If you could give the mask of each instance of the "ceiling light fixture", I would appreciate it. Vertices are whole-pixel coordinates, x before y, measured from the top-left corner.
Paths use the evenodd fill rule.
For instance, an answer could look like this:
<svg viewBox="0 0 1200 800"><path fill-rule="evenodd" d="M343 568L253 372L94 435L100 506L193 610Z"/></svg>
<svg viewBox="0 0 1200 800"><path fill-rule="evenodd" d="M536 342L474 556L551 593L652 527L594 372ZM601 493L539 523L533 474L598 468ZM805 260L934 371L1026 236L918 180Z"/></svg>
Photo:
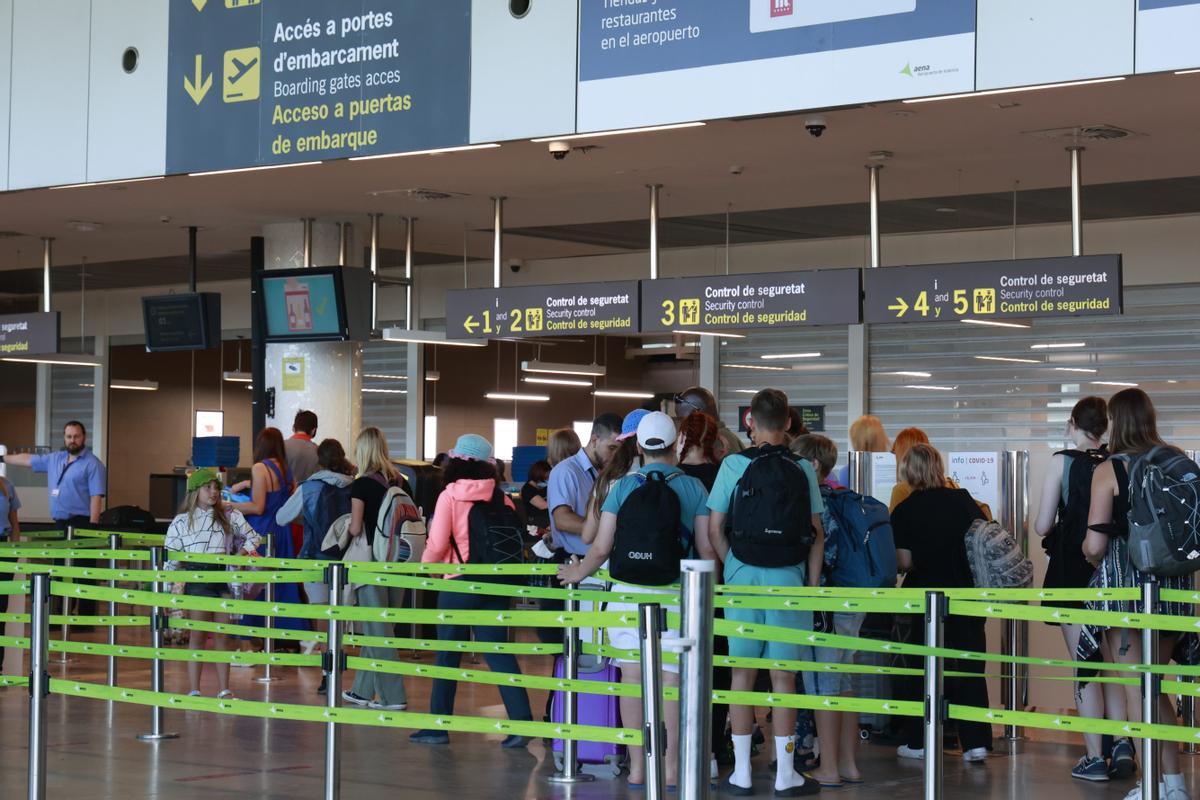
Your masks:
<svg viewBox="0 0 1200 800"><path fill-rule="evenodd" d="M529 141L536 143L545 143L553 141L567 141L603 137L654 132L706 126L706 122L690 122L611 130L588 133L569 134L565 135L534 138Z"/></svg>
<svg viewBox="0 0 1200 800"><path fill-rule="evenodd" d="M549 395L498 392L490 392L485 394L485 398L489 400L518 401L539 402L546 402L550 400Z"/></svg>
<svg viewBox="0 0 1200 800"><path fill-rule="evenodd" d="M1119 387L1136 387L1140 384L1132 382L1108 381L1091 381L1091 385L1097 385Z"/></svg>
<svg viewBox="0 0 1200 800"><path fill-rule="evenodd" d="M372 373L367 373L363 375L364 378L375 379L401 381L407 381L407 376Z"/></svg>
<svg viewBox="0 0 1200 800"><path fill-rule="evenodd" d="M754 364L722 364L721 368L766 371L791 371L786 367L771 366Z"/></svg>
<svg viewBox="0 0 1200 800"><path fill-rule="evenodd" d="M1178 70L1173 73L1176 75L1184 75L1195 74L1200 73L1200 69L1188 69L1184 70Z"/></svg>
<svg viewBox="0 0 1200 800"><path fill-rule="evenodd" d="M1055 371L1059 371L1075 373L1095 374L1099 371L1095 369L1083 368L1055 367Z"/></svg>
<svg viewBox="0 0 1200 800"><path fill-rule="evenodd" d="M110 389L130 390L141 391L157 391L159 387L157 382L146 380L112 380L109 385ZM79 386L85 388L95 388L95 383L80 383Z"/></svg>
<svg viewBox="0 0 1200 800"><path fill-rule="evenodd" d="M1080 348L1085 347L1087 343L1081 342L1066 342L1062 343L1043 343L1031 345L1030 349L1035 350L1057 349Z"/></svg>
<svg viewBox="0 0 1200 800"><path fill-rule="evenodd" d="M486 340L452 339L446 338L445 334L439 332L410 330L403 328L394 327L382 329L381 339L388 342L422 344L441 346L474 347L485 347L489 344Z"/></svg>
<svg viewBox="0 0 1200 800"><path fill-rule="evenodd" d="M906 377L927 378L932 377L932 374L928 372L918 371L894 371L890 372L884 372L879 374Z"/></svg>
<svg viewBox="0 0 1200 800"><path fill-rule="evenodd" d="M596 397L632 399L653 399L655 395L651 393L632 391L606 390L594 390L592 394Z"/></svg>
<svg viewBox="0 0 1200 800"><path fill-rule="evenodd" d="M252 172L288 168L320 165L322 161L311 161L309 162L301 162L289 164L282 164L251 167L189 173L189 177L200 177L218 175Z"/></svg>
<svg viewBox="0 0 1200 800"><path fill-rule="evenodd" d="M425 381L430 382L436 382L440 380L440 371L434 370L427 370L425 376Z"/></svg>
<svg viewBox="0 0 1200 800"><path fill-rule="evenodd" d="M741 334L726 332L716 332L693 330L676 330L672 331L674 334L718 337L737 338L746 338L746 334Z"/></svg>
<svg viewBox="0 0 1200 800"><path fill-rule="evenodd" d="M352 157L347 160L351 161L361 161L425 155L436 155L448 153L500 148L501 144L496 143L479 144L441 148L394 153L390 153Z"/></svg>
<svg viewBox="0 0 1200 800"><path fill-rule="evenodd" d="M524 372L602 377L606 374L606 367L598 364L580 364L548 362L536 360L522 362L522 368Z"/></svg>
<svg viewBox="0 0 1200 800"><path fill-rule="evenodd" d="M554 385L578 387L590 387L593 385L591 381L564 379L533 377L524 377L523 382L534 384Z"/></svg>
<svg viewBox="0 0 1200 800"><path fill-rule="evenodd" d="M1124 81L1124 76L1113 77L1027 86L988 90L975 92L968 92L920 98L907 99L902 102L906 104L911 104L976 97L983 97L997 95L1037 91L1052 89Z"/></svg>
<svg viewBox="0 0 1200 800"><path fill-rule="evenodd" d="M32 356L4 356L1 360L6 362L43 364L61 366L100 367L102 363L101 358L80 354L60 354L56 353Z"/></svg>
<svg viewBox="0 0 1200 800"><path fill-rule="evenodd" d="M79 183L47 187L52 190L79 188L99 186L106 186L162 180L165 176L151 176L147 177L105 181Z"/></svg>
<svg viewBox="0 0 1200 800"><path fill-rule="evenodd" d="M1005 322L993 320L975 319L962 319L961 323L985 326L1010 328L1027 329L1033 327L1029 324L1025 323Z"/></svg>
<svg viewBox="0 0 1200 800"><path fill-rule="evenodd" d="M223 374L223 380L230 382L250 383L252 380L252 375L250 372L240 371L225 371Z"/></svg>
<svg viewBox="0 0 1200 800"><path fill-rule="evenodd" d="M749 389L735 389L733 393L744 394L748 394L753 395L757 394L759 390Z"/></svg>
<svg viewBox="0 0 1200 800"><path fill-rule="evenodd" d="M798 359L819 358L822 354L819 352L809 352L805 353L773 354L763 354L760 359L767 360Z"/></svg>
<svg viewBox="0 0 1200 800"><path fill-rule="evenodd" d="M953 391L957 389L957 386L919 385L906 385L902 388L921 390L938 391Z"/></svg>
<svg viewBox="0 0 1200 800"><path fill-rule="evenodd" d="M1031 359L995 356L980 356L978 355L973 357L978 360L1015 363L1038 364L1042 363L1039 359Z"/></svg>
<svg viewBox="0 0 1200 800"><path fill-rule="evenodd" d="M399 394L403 395L408 393L408 391L403 389L391 389L369 388L364 388L360 391L364 393L393 394Z"/></svg>

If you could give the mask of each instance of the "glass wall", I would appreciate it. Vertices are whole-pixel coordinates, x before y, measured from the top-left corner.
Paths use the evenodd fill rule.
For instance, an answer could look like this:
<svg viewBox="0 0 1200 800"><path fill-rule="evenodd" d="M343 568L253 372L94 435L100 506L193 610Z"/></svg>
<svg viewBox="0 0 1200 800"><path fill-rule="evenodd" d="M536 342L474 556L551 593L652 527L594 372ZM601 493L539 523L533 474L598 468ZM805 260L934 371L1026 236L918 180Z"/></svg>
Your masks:
<svg viewBox="0 0 1200 800"><path fill-rule="evenodd" d="M402 457L407 451L407 431L406 427L407 401L409 389L407 376L408 360L408 346L401 344L374 341L363 344L363 391L362 418L364 426L376 426L384 432L393 457Z"/></svg>

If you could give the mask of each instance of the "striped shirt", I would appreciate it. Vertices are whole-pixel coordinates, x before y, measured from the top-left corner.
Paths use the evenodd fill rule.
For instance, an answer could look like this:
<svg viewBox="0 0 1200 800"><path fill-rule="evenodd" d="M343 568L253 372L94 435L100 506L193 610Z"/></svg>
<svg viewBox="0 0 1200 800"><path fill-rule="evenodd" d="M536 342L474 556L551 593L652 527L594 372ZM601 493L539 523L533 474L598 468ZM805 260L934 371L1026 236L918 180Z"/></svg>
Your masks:
<svg viewBox="0 0 1200 800"><path fill-rule="evenodd" d="M215 519L212 510L197 508L190 517L185 513L177 515L171 523L165 538L165 547L169 552L176 551L207 554L229 554L224 531ZM233 509L227 509L225 513L235 540L244 539L244 550L248 553L256 551L260 543L260 536L249 524L241 512ZM166 569L180 569L180 561L172 559L167 562Z"/></svg>

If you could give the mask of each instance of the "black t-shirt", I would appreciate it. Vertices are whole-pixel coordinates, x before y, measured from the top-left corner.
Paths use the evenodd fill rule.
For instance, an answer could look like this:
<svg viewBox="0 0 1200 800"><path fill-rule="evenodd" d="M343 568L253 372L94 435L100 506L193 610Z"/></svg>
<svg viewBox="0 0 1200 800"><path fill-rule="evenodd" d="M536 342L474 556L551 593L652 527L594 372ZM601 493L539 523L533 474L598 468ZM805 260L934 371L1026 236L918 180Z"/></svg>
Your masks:
<svg viewBox="0 0 1200 800"><path fill-rule="evenodd" d="M707 492L711 492L719 470L719 465L710 463L696 464L689 464L681 463L677 465L684 473L701 481Z"/></svg>
<svg viewBox="0 0 1200 800"><path fill-rule="evenodd" d="M364 502L363 528L367 536L367 543L372 545L378 519L378 515L388 487L383 484L378 476L370 475L356 478L351 485L351 500L357 499Z"/></svg>
<svg viewBox="0 0 1200 800"><path fill-rule="evenodd" d="M548 528L550 524L549 517L549 509L540 509L532 505L532 498L541 497L543 501L547 500L547 484L538 485L532 481L526 481L521 490L521 498L525 511L528 524L544 528Z"/></svg>
<svg viewBox="0 0 1200 800"><path fill-rule="evenodd" d="M896 548L912 552L913 567L904 580L904 588L970 588L974 585L965 550L965 535L973 520L986 518L966 489L934 488L914 492L896 507L891 516Z"/></svg>

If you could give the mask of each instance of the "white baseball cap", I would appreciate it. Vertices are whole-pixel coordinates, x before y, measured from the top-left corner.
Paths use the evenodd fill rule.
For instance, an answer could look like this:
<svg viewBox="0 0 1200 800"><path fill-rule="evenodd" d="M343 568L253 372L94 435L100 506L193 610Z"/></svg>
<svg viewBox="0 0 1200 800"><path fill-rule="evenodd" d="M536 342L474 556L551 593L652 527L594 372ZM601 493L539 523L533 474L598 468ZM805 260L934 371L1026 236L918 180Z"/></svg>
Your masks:
<svg viewBox="0 0 1200 800"><path fill-rule="evenodd" d="M675 424L671 417L661 412L652 412L643 416L638 424L637 431L637 442L644 448L650 450L661 450L667 448L675 442L677 434Z"/></svg>

